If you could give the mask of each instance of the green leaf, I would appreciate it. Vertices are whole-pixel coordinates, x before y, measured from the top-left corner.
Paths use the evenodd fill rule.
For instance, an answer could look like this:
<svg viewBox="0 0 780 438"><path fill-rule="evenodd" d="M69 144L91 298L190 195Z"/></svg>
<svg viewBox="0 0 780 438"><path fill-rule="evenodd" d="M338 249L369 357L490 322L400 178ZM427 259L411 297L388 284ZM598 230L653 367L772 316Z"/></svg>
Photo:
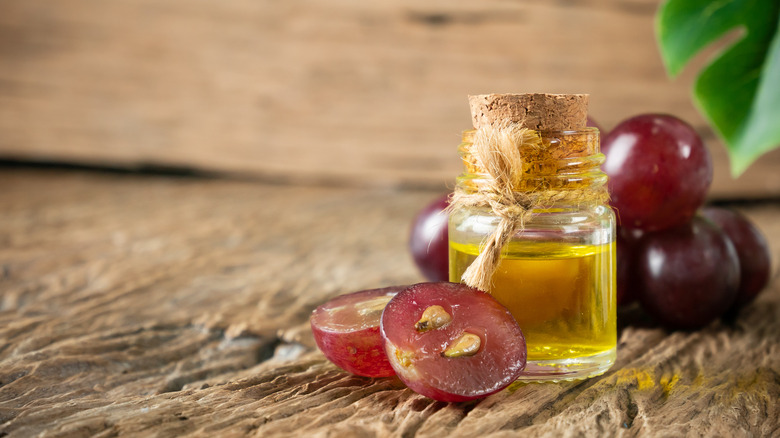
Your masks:
<svg viewBox="0 0 780 438"><path fill-rule="evenodd" d="M720 54L701 71L695 82L693 91L695 103L727 145L731 159L732 173L737 176L762 154L780 146L780 34L778 27L780 20L780 0L668 0L663 3L656 16L656 32L662 57L669 75L675 77L695 55L713 42L734 31L739 32L739 39Z"/></svg>

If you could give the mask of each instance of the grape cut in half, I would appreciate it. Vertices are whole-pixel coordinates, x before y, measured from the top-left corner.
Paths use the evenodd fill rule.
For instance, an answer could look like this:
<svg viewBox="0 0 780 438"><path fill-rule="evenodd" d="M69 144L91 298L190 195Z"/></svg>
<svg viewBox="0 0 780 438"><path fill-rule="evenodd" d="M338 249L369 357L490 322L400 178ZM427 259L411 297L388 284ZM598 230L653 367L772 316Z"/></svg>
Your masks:
<svg viewBox="0 0 780 438"><path fill-rule="evenodd" d="M441 282L416 284L399 293L387 306L382 316L381 331L389 361L402 381L410 388L426 397L445 402L459 402L485 397L506 387L520 376L526 364L526 344L521 329L508 310L487 293L461 284Z"/></svg>
<svg viewBox="0 0 780 438"><path fill-rule="evenodd" d="M341 368L354 374L370 377L387 377L395 374L384 352L379 328L382 311L390 300L407 286L395 286L386 288L367 290L339 296L315 309L310 318L311 329L318 347L329 360Z"/></svg>

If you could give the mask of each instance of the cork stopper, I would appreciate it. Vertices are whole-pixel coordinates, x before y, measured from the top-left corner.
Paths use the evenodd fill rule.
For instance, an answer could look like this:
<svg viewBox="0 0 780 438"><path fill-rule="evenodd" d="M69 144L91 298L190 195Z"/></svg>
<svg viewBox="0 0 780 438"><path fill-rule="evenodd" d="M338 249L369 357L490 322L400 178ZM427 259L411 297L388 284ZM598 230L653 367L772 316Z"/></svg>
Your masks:
<svg viewBox="0 0 780 438"><path fill-rule="evenodd" d="M538 131L554 131L577 130L585 129L587 122L587 111L589 94L557 94L529 93L527 94L498 94L476 95L469 96L473 125L476 129L489 126L498 128L503 127L510 123L518 123L522 127Z"/></svg>

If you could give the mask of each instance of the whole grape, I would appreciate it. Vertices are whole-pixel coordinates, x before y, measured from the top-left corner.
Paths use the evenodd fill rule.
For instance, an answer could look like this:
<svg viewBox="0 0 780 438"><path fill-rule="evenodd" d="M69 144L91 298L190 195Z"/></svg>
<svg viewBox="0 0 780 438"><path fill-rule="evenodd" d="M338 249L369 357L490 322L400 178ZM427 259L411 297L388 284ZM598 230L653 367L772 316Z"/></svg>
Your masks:
<svg viewBox="0 0 780 438"><path fill-rule="evenodd" d="M594 119L590 116L587 116L587 122L586 126L589 127L594 127L598 129L602 135L602 137L605 133L605 132L599 123Z"/></svg>
<svg viewBox="0 0 780 438"><path fill-rule="evenodd" d="M642 235L641 231L618 227L616 235L616 303L620 306L626 306L632 304L636 299L636 291L637 287L634 272L636 268L636 264L635 255L636 251L635 247L638 243Z"/></svg>
<svg viewBox="0 0 780 438"><path fill-rule="evenodd" d="M449 255L448 242L448 218L444 210L448 204L448 195L443 195L432 202L419 212L412 225L409 240L409 246L413 259L425 278L431 281L447 281L449 277L448 259Z"/></svg>
<svg viewBox="0 0 780 438"><path fill-rule="evenodd" d="M644 235L636 248L636 270L639 298L644 310L669 328L694 329L702 327L724 314L735 301L739 284L739 264L734 247L726 235L714 223L696 216L691 222L674 228Z"/></svg>
<svg viewBox="0 0 780 438"><path fill-rule="evenodd" d="M710 154L693 128L682 120L670 115L648 114L633 117L622 122L605 137L602 143L602 151L607 157L602 169L609 175L608 185L611 196L611 204L616 210L621 225L628 228L637 228L647 231L659 230L682 225L690 221L704 201L712 179L713 171Z"/></svg>
<svg viewBox="0 0 780 438"><path fill-rule="evenodd" d="M767 242L759 230L744 216L736 211L728 209L715 207L707 207L702 210L702 215L719 226L729 238L734 246L738 255L740 270L740 282L735 307L741 307L749 303L762 291L769 281L771 269L771 256Z"/></svg>

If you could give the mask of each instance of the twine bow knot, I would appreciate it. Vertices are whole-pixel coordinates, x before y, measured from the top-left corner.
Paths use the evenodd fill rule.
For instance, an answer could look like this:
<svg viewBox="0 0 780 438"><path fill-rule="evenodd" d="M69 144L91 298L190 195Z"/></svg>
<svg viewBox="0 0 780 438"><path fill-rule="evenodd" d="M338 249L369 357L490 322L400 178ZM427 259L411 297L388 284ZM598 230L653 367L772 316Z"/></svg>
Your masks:
<svg viewBox="0 0 780 438"><path fill-rule="evenodd" d="M537 155L542 155L544 148L540 133L516 124L511 124L504 127L484 127L476 130L469 151L479 168L484 171L485 176L476 183L477 191L467 191L462 187L458 186L452 196L448 210L453 211L461 208L480 207L489 207L499 220L495 230L482 241L480 248L480 253L463 274L462 281L468 285L489 292L492 287L492 277L499 264L502 248L519 232L523 231L534 210L541 209L563 201L578 203L584 200L606 200L607 194L603 187L597 190L576 189L572 190L556 190L540 187L533 190L519 190L523 176L523 151L535 151Z"/></svg>

